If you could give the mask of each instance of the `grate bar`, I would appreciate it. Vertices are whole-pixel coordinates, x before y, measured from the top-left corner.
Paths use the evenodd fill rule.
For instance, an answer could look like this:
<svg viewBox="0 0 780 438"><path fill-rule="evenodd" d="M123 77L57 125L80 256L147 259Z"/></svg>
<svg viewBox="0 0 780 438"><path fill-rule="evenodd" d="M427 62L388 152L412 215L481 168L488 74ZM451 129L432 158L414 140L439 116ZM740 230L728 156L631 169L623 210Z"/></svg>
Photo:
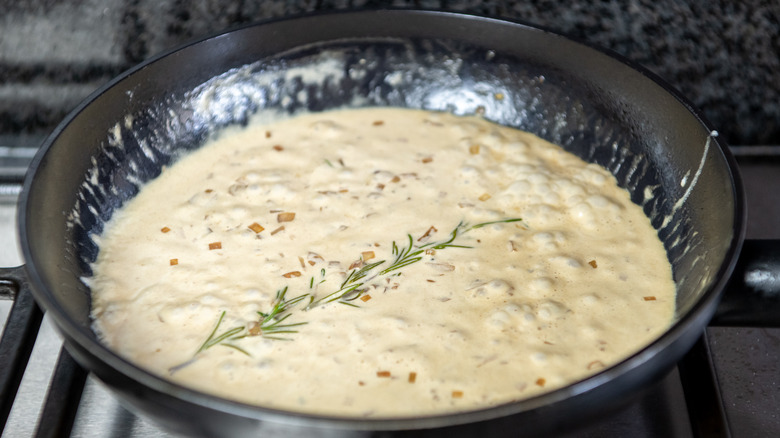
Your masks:
<svg viewBox="0 0 780 438"><path fill-rule="evenodd" d="M40 417L35 435L36 438L48 438L69 437L72 429L88 373L82 367L77 364L63 346L62 346L55 369Z"/></svg>
<svg viewBox="0 0 780 438"><path fill-rule="evenodd" d="M21 284L22 280L21 272L23 268L0 269L0 288L4 289L3 298L10 296L15 299L0 340L0 396L0 430L4 429L34 345L42 319L43 314L29 291L22 291Z"/></svg>

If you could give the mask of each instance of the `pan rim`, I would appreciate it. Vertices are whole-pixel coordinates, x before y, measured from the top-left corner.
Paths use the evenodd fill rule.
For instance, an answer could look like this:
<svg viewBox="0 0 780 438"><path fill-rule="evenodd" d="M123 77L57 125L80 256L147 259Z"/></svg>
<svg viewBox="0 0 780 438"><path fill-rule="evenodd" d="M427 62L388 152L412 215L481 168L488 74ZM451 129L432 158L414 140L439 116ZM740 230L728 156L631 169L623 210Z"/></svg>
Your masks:
<svg viewBox="0 0 780 438"><path fill-rule="evenodd" d="M306 414L265 408L232 401L189 389L152 374L122 358L95 340L79 325L65 317L63 309L50 293L33 261L35 257L30 248L27 219L31 214L28 196L33 188L36 172L61 134L79 114L107 91L141 70L161 59L189 47L204 43L244 29L278 23L309 19L324 15L343 15L359 17L365 14L379 14L390 17L408 14L446 16L459 20L482 20L489 24L519 26L533 32L541 32L566 39L612 58L643 75L660 86L685 107L708 130L710 125L693 105L671 86L650 71L611 51L545 28L519 21L453 12L385 8L376 10L323 12L282 18L244 25L191 41L156 55L119 75L94 92L75 108L58 126L45 141L34 158L25 179L19 204L18 227L23 254L35 298L55 319L59 330L65 332L67 337L101 361L129 378L158 392L167 392L209 409L249 418L358 430L389 430L436 427L483 421L549 406L599 387L615 375L623 375L645 363L648 355L658 354L705 320L709 320L735 266L745 236L746 212L744 192L736 163L724 142L717 138L713 139L728 168L735 202L735 229L714 282L709 286L700 299L661 336L645 348L601 372L557 390L519 401L478 410L420 417L386 418L345 418Z"/></svg>

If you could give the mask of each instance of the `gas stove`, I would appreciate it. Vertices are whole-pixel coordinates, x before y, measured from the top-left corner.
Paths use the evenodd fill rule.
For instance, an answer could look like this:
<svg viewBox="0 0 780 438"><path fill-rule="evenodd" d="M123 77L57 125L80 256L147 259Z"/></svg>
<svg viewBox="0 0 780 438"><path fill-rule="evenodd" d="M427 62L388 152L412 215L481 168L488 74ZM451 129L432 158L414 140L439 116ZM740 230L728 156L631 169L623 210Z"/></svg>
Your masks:
<svg viewBox="0 0 780 438"><path fill-rule="evenodd" d="M646 437L775 437L780 435L780 329L755 327L709 327L691 351L667 376L645 391L621 410L608 414L568 436L585 437L623 436ZM32 349L28 362L22 353L18 366L12 366L8 345L27 323L11 315L12 301L0 299L0 316L4 329L0 350L2 385L0 420L3 437L56 436L84 437L107 436L138 437L168 437L172 435L122 407L102 384L78 366L62 348L62 343L49 320L44 315L39 329L35 330L37 306L32 305L32 335L18 351ZM773 189L780 186L780 146L736 146L731 148L737 157L746 187L750 216L747 233L748 239L780 239L780 191ZM24 172L36 150L30 147L0 147L0 267L22 266L23 261L17 251L16 204ZM0 298L13 294L8 285L0 282ZM15 382L22 375L18 390Z"/></svg>

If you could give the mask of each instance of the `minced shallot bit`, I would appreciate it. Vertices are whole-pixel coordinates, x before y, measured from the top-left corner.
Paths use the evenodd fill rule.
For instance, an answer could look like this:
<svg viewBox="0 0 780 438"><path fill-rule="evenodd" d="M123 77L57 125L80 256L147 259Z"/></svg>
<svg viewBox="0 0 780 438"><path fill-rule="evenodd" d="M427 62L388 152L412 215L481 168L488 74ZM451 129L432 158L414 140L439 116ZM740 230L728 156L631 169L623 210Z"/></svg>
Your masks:
<svg viewBox="0 0 780 438"><path fill-rule="evenodd" d="M598 267L597 264L596 260L592 260L587 263L594 268L594 269Z"/></svg>
<svg viewBox="0 0 780 438"><path fill-rule="evenodd" d="M368 301L372 298L371 295L368 294L361 296L361 298L360 298L363 302L367 302Z"/></svg>
<svg viewBox="0 0 780 438"><path fill-rule="evenodd" d="M307 255L307 259L310 265L314 265L319 262L323 262L325 261L323 257L318 254L313 252L309 252Z"/></svg>
<svg viewBox="0 0 780 438"><path fill-rule="evenodd" d="M259 233L263 231L265 229L261 225L256 222L255 222L250 225L247 227L256 233Z"/></svg>
<svg viewBox="0 0 780 438"><path fill-rule="evenodd" d="M462 398L464 394L463 391L458 390L454 390L453 392L452 390L452 397L455 398Z"/></svg>
<svg viewBox="0 0 780 438"><path fill-rule="evenodd" d="M598 360L596 360L591 362L587 365L587 369L589 370L594 369L598 369L603 368L606 366L605 365L602 361Z"/></svg>
<svg viewBox="0 0 780 438"><path fill-rule="evenodd" d="M408 382L411 383L415 383L416 381L417 373L415 372L410 372L408 376Z"/></svg>
<svg viewBox="0 0 780 438"><path fill-rule="evenodd" d="M250 337L251 336L258 336L258 335L262 334L262 329L261 325L262 324L257 321L253 321L248 324L247 325L247 331Z"/></svg>
<svg viewBox="0 0 780 438"><path fill-rule="evenodd" d="M284 230L286 228L283 226L281 226L277 228L270 233L272 235L274 235Z"/></svg>
<svg viewBox="0 0 780 438"><path fill-rule="evenodd" d="M376 375L379 377L386 378L391 377L391 375L390 371L377 371Z"/></svg>
<svg viewBox="0 0 780 438"><path fill-rule="evenodd" d="M215 250L220 249L222 248L221 243L222 242L213 242L208 245L209 250Z"/></svg>
<svg viewBox="0 0 780 438"><path fill-rule="evenodd" d="M277 215L277 220L279 223L286 222L290 222L294 220L295 218L295 213L293 212L282 212Z"/></svg>
<svg viewBox="0 0 780 438"><path fill-rule="evenodd" d="M300 271L293 271L283 274L283 277L288 278L299 277L302 275Z"/></svg>
<svg viewBox="0 0 780 438"><path fill-rule="evenodd" d="M176 258L172 258L174 259L170 259L170 265L173 266L178 265L178 259Z"/></svg>
<svg viewBox="0 0 780 438"><path fill-rule="evenodd" d="M362 260L369 260L375 258L375 254L374 251L363 251L361 254Z"/></svg>
<svg viewBox="0 0 780 438"><path fill-rule="evenodd" d="M478 199L483 202L488 200L491 199L491 195L487 193L483 193Z"/></svg>
<svg viewBox="0 0 780 438"><path fill-rule="evenodd" d="M171 231L172 230L168 227L166 226L162 228L161 227L161 232L163 233L167 233Z"/></svg>
<svg viewBox="0 0 780 438"><path fill-rule="evenodd" d="M478 144L474 144L469 147L469 153L473 155L476 155L480 153L480 145Z"/></svg>
<svg viewBox="0 0 780 438"><path fill-rule="evenodd" d="M450 272L455 270L455 266L449 263L435 263L429 262L425 264L437 270L443 272Z"/></svg>
<svg viewBox="0 0 780 438"><path fill-rule="evenodd" d="M654 296L646 296L642 298L645 300L643 301L655 301L656 299L656 297Z"/></svg>
<svg viewBox="0 0 780 438"><path fill-rule="evenodd" d="M539 386L544 386L546 382L547 381L543 378L538 378L535 383Z"/></svg>
<svg viewBox="0 0 780 438"><path fill-rule="evenodd" d="M433 226L432 226L417 240L420 241L427 240L431 235L433 233L437 232L438 230Z"/></svg>

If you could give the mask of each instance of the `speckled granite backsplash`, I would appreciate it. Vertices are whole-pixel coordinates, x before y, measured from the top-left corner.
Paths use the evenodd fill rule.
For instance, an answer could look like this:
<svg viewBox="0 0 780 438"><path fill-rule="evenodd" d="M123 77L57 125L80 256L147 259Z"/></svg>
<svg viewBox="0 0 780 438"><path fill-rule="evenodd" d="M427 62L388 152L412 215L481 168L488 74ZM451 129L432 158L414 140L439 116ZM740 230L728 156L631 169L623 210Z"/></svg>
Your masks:
<svg viewBox="0 0 780 438"><path fill-rule="evenodd" d="M312 11L390 6L460 11L520 20L547 27L613 50L657 73L696 105L731 144L780 144L780 3L775 0L706 1L654 0L533 0L525 1L427 0L382 2L366 0L265 0L207 0L192 2L176 0L0 0L0 139L20 138L19 134L30 134L33 139L50 131L81 99L117 74L155 54L189 40L249 22Z"/></svg>

